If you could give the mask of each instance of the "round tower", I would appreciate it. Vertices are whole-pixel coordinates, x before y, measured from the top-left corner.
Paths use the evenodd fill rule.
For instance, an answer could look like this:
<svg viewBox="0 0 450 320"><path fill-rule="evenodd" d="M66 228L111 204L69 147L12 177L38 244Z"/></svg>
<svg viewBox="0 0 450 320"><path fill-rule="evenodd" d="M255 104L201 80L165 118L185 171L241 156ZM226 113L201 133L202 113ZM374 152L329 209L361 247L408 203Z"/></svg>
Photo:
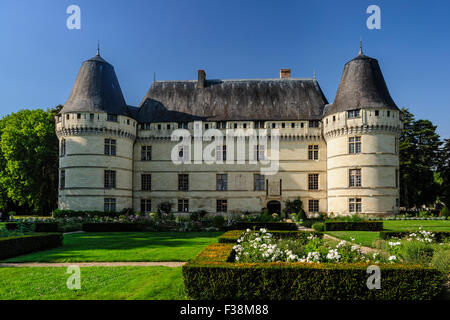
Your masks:
<svg viewBox="0 0 450 320"><path fill-rule="evenodd" d="M345 65L335 100L332 104L326 106L323 120L324 136L327 143L327 182L328 212L340 215L359 213L374 215L385 215L397 212L399 208L399 138L401 130L400 111L391 97L377 60L363 54L361 49L359 55Z"/></svg>
<svg viewBox="0 0 450 320"><path fill-rule="evenodd" d="M125 208L132 208L132 157L137 125L126 104L113 66L107 62L98 53L95 57L83 62L70 95L62 110L56 118L56 133L58 137L60 147L59 178L59 208L71 210L104 211L119 211Z"/></svg>

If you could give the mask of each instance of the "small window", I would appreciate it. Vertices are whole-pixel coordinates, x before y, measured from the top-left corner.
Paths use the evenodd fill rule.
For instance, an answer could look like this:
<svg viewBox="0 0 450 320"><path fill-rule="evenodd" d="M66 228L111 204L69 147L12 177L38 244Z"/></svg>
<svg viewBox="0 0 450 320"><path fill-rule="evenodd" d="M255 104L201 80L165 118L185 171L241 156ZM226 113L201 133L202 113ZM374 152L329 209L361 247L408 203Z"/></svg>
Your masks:
<svg viewBox="0 0 450 320"><path fill-rule="evenodd" d="M390 111L387 111L387 117L390 117Z"/></svg>
<svg viewBox="0 0 450 320"><path fill-rule="evenodd" d="M104 150L104 154L107 155L115 156L116 154L116 140L114 139L105 139Z"/></svg>
<svg viewBox="0 0 450 320"><path fill-rule="evenodd" d="M58 115L57 120L59 122L63 121L62 120L62 116L60 115Z"/></svg>
<svg viewBox="0 0 450 320"><path fill-rule="evenodd" d="M319 145L309 145L308 148L308 160L318 160L319 156L318 151L319 153Z"/></svg>
<svg viewBox="0 0 450 320"><path fill-rule="evenodd" d="M94 114L90 114L90 120L94 120Z"/></svg>
<svg viewBox="0 0 450 320"><path fill-rule="evenodd" d="M237 123L234 123L234 129L237 129L238 127Z"/></svg>
<svg viewBox="0 0 450 320"><path fill-rule="evenodd" d="M104 211L107 212L115 212L116 210L116 199L114 198L105 198L104 201Z"/></svg>
<svg viewBox="0 0 450 320"><path fill-rule="evenodd" d="M65 187L65 170L61 170L60 173L60 189L64 189Z"/></svg>
<svg viewBox="0 0 450 320"><path fill-rule="evenodd" d="M187 174L179 174L178 177L178 190L181 191L188 191L189 187L189 175Z"/></svg>
<svg viewBox="0 0 450 320"><path fill-rule="evenodd" d="M318 190L319 176L319 174L308 174L308 189L311 190Z"/></svg>
<svg viewBox="0 0 450 320"><path fill-rule="evenodd" d="M161 128L161 124L158 124L157 128L159 129L157 130L161 130L162 126Z"/></svg>
<svg viewBox="0 0 450 320"><path fill-rule="evenodd" d="M308 203L308 211L312 213L316 213L319 212L319 200L309 200Z"/></svg>
<svg viewBox="0 0 450 320"><path fill-rule="evenodd" d="M107 114L107 121L117 122L118 120L118 116L114 114Z"/></svg>
<svg viewBox="0 0 450 320"><path fill-rule="evenodd" d="M358 212L356 213L362 212L362 203L361 198L349 198L349 212L351 213L353 213Z"/></svg>
<svg viewBox="0 0 450 320"><path fill-rule="evenodd" d="M272 123L272 128L275 128L276 127L276 123Z"/></svg>
<svg viewBox="0 0 450 320"><path fill-rule="evenodd" d="M217 200L216 203L216 211L219 212L227 212L227 200Z"/></svg>
<svg viewBox="0 0 450 320"><path fill-rule="evenodd" d="M167 130L170 130L171 128L170 124L167 124Z"/></svg>
<svg viewBox="0 0 450 320"><path fill-rule="evenodd" d="M282 128L285 128L285 123L282 123Z"/></svg>
<svg viewBox="0 0 450 320"><path fill-rule="evenodd" d="M333 116L333 121L336 121L336 116Z"/></svg>
<svg viewBox="0 0 450 320"><path fill-rule="evenodd" d="M81 119L81 114L78 113L77 115L77 119Z"/></svg>
<svg viewBox="0 0 450 320"><path fill-rule="evenodd" d="M295 123L291 123L291 128L295 128Z"/></svg>
<svg viewBox="0 0 450 320"><path fill-rule="evenodd" d="M205 127L206 130L209 129L209 124L207 123L206 122Z"/></svg>
<svg viewBox="0 0 450 320"><path fill-rule="evenodd" d="M349 137L349 154L357 154L361 153L361 137L357 136L355 137Z"/></svg>
<svg viewBox="0 0 450 320"><path fill-rule="evenodd" d="M243 126L244 129L248 128L247 127L247 123L244 123Z"/></svg>
<svg viewBox="0 0 450 320"><path fill-rule="evenodd" d="M219 161L226 161L227 157L226 149L226 145L216 146L216 160Z"/></svg>
<svg viewBox="0 0 450 320"><path fill-rule="evenodd" d="M309 127L312 128L318 128L319 126L319 121L315 120L311 120L313 121L309 121Z"/></svg>
<svg viewBox="0 0 450 320"><path fill-rule="evenodd" d="M354 118L359 118L360 116L360 109L356 109L358 110L352 110L348 111L348 117L349 119Z"/></svg>
<svg viewBox="0 0 450 320"><path fill-rule="evenodd" d="M141 177L141 190L147 191L151 190L151 174L142 174Z"/></svg>
<svg viewBox="0 0 450 320"><path fill-rule="evenodd" d="M130 125L130 121L131 120L127 119L127 125Z"/></svg>
<svg viewBox="0 0 450 320"><path fill-rule="evenodd" d="M349 172L349 187L361 187L361 169L350 169Z"/></svg>
<svg viewBox="0 0 450 320"><path fill-rule="evenodd" d="M263 145L258 145L254 146L254 160L258 161L262 161L265 160L265 146Z"/></svg>
<svg viewBox="0 0 450 320"><path fill-rule="evenodd" d="M67 140L63 139L61 141L60 152L60 156L62 156L60 157L65 156L66 152L66 141Z"/></svg>
<svg viewBox="0 0 450 320"><path fill-rule="evenodd" d="M263 175L258 174L254 174L254 190L257 191L264 191L265 189L265 176Z"/></svg>
<svg viewBox="0 0 450 320"><path fill-rule="evenodd" d="M187 199L178 199L178 212L189 212L189 200Z"/></svg>
<svg viewBox="0 0 450 320"><path fill-rule="evenodd" d="M147 213L151 212L151 200L149 199L141 199L141 213Z"/></svg>
<svg viewBox="0 0 450 320"><path fill-rule="evenodd" d="M150 146L141 146L141 161L151 161L152 159L152 147Z"/></svg>
<svg viewBox="0 0 450 320"><path fill-rule="evenodd" d="M398 188L399 186L399 169L395 169L395 187Z"/></svg>
<svg viewBox="0 0 450 320"><path fill-rule="evenodd" d="M112 189L116 188L116 171L110 170L105 170L104 173L104 188L107 189Z"/></svg>
<svg viewBox="0 0 450 320"><path fill-rule="evenodd" d="M301 128L304 128L304 123L302 122L301 124Z"/></svg>
<svg viewBox="0 0 450 320"><path fill-rule="evenodd" d="M70 115L68 113L66 116L67 121L68 120L70 119Z"/></svg>
<svg viewBox="0 0 450 320"><path fill-rule="evenodd" d="M216 177L216 190L219 191L227 191L227 174L217 174Z"/></svg>
<svg viewBox="0 0 450 320"><path fill-rule="evenodd" d="M379 116L379 110L375 110L375 116Z"/></svg>

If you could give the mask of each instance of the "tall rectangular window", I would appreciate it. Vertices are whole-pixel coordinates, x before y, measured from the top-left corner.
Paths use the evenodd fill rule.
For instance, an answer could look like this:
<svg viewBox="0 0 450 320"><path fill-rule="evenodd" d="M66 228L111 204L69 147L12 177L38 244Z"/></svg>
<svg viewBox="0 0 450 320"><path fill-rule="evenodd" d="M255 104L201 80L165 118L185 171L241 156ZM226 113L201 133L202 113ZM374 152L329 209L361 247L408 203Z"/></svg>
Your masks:
<svg viewBox="0 0 450 320"><path fill-rule="evenodd" d="M116 171L110 170L105 170L104 173L104 188L107 189L111 189L116 188Z"/></svg>
<svg viewBox="0 0 450 320"><path fill-rule="evenodd" d="M189 212L189 200L187 199L178 199L178 212Z"/></svg>
<svg viewBox="0 0 450 320"><path fill-rule="evenodd" d="M352 154L357 154L361 153L361 138L360 136L357 136L353 137L349 137L349 153Z"/></svg>
<svg viewBox="0 0 450 320"><path fill-rule="evenodd" d="M115 156L116 154L116 140L114 139L105 139L104 150L104 154L106 155L110 155Z"/></svg>
<svg viewBox="0 0 450 320"><path fill-rule="evenodd" d="M60 189L64 189L65 187L65 170L61 170L60 173Z"/></svg>
<svg viewBox="0 0 450 320"><path fill-rule="evenodd" d="M399 153L399 140L396 136L395 138L394 147L394 153L397 154Z"/></svg>
<svg viewBox="0 0 450 320"><path fill-rule="evenodd" d="M362 202L361 198L349 198L349 212L352 213L357 213L362 212Z"/></svg>
<svg viewBox="0 0 450 320"><path fill-rule="evenodd" d="M141 199L141 213L147 213L151 212L151 200L149 199Z"/></svg>
<svg viewBox="0 0 450 320"><path fill-rule="evenodd" d="M265 189L265 176L263 175L258 174L254 174L254 190L257 191L264 191Z"/></svg>
<svg viewBox="0 0 450 320"><path fill-rule="evenodd" d="M114 198L104 198L104 211L107 212L115 212L116 210L116 199Z"/></svg>
<svg viewBox="0 0 450 320"><path fill-rule="evenodd" d="M227 157L226 145L221 145L216 147L216 160L219 161L226 161Z"/></svg>
<svg viewBox="0 0 450 320"><path fill-rule="evenodd" d="M141 190L151 190L151 174L142 174L141 177Z"/></svg>
<svg viewBox="0 0 450 320"><path fill-rule="evenodd" d="M348 116L349 120L351 118L359 118L360 116L360 109L356 109L358 110L352 110L348 111Z"/></svg>
<svg viewBox="0 0 450 320"><path fill-rule="evenodd" d="M257 145L255 146L254 147L254 160L259 161L265 160L265 146L263 145Z"/></svg>
<svg viewBox="0 0 450 320"><path fill-rule="evenodd" d="M349 187L361 187L361 169L350 169L349 172Z"/></svg>
<svg viewBox="0 0 450 320"><path fill-rule="evenodd" d="M189 161L190 159L190 147L188 146L179 146L178 149L178 160L181 161Z"/></svg>
<svg viewBox="0 0 450 320"><path fill-rule="evenodd" d="M227 189L227 174L217 174L216 177L216 181L217 191L226 191Z"/></svg>
<svg viewBox="0 0 450 320"><path fill-rule="evenodd" d="M181 191L188 191L189 187L189 175L187 174L179 174L178 177L178 190Z"/></svg>
<svg viewBox="0 0 450 320"><path fill-rule="evenodd" d="M319 200L309 200L308 203L308 211L311 212L319 212Z"/></svg>
<svg viewBox="0 0 450 320"><path fill-rule="evenodd" d="M66 152L66 141L67 140L63 139L61 141L60 153L61 151L60 155L62 156L65 156Z"/></svg>
<svg viewBox="0 0 450 320"><path fill-rule="evenodd" d="M399 186L399 169L395 169L395 187L398 188Z"/></svg>
<svg viewBox="0 0 450 320"><path fill-rule="evenodd" d="M308 148L308 159L311 160L318 160L319 156L318 151L319 153L319 146L317 145L309 145Z"/></svg>
<svg viewBox="0 0 450 320"><path fill-rule="evenodd" d="M220 199L222 200L217 200L216 203L216 211L219 212L227 212L227 200L226 200Z"/></svg>
<svg viewBox="0 0 450 320"><path fill-rule="evenodd" d="M311 190L318 190L318 188L319 174L308 174L308 189Z"/></svg>
<svg viewBox="0 0 450 320"><path fill-rule="evenodd" d="M150 146L141 146L141 161L151 161L152 159L152 147Z"/></svg>

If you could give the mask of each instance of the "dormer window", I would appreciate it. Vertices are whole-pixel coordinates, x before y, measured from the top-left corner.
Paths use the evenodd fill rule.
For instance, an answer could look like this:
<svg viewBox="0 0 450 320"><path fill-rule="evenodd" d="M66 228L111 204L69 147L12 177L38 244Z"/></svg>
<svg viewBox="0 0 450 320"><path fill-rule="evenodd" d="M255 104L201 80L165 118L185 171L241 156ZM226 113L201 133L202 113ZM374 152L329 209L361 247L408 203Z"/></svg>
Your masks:
<svg viewBox="0 0 450 320"><path fill-rule="evenodd" d="M390 117L390 111L387 111L387 117Z"/></svg>
<svg viewBox="0 0 450 320"><path fill-rule="evenodd" d="M117 122L118 120L118 116L113 114L107 114L107 121Z"/></svg>
<svg viewBox="0 0 450 320"><path fill-rule="evenodd" d="M81 114L78 113L77 115L77 119L81 119Z"/></svg>
<svg viewBox="0 0 450 320"><path fill-rule="evenodd" d="M355 109L357 110L352 110L348 111L348 116L349 120L351 118L359 118L360 116L360 109Z"/></svg>

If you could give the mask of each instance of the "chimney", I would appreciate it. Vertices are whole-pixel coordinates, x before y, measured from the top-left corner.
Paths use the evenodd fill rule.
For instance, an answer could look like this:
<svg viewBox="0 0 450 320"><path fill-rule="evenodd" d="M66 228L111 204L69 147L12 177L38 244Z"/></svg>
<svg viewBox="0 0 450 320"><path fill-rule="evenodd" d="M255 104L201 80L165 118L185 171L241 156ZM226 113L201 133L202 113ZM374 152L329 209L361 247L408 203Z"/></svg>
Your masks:
<svg viewBox="0 0 450 320"><path fill-rule="evenodd" d="M290 78L291 70L292 69L281 69L280 72L280 79L289 78Z"/></svg>
<svg viewBox="0 0 450 320"><path fill-rule="evenodd" d="M204 88L205 86L206 74L204 70L198 70L198 77L197 88Z"/></svg>

